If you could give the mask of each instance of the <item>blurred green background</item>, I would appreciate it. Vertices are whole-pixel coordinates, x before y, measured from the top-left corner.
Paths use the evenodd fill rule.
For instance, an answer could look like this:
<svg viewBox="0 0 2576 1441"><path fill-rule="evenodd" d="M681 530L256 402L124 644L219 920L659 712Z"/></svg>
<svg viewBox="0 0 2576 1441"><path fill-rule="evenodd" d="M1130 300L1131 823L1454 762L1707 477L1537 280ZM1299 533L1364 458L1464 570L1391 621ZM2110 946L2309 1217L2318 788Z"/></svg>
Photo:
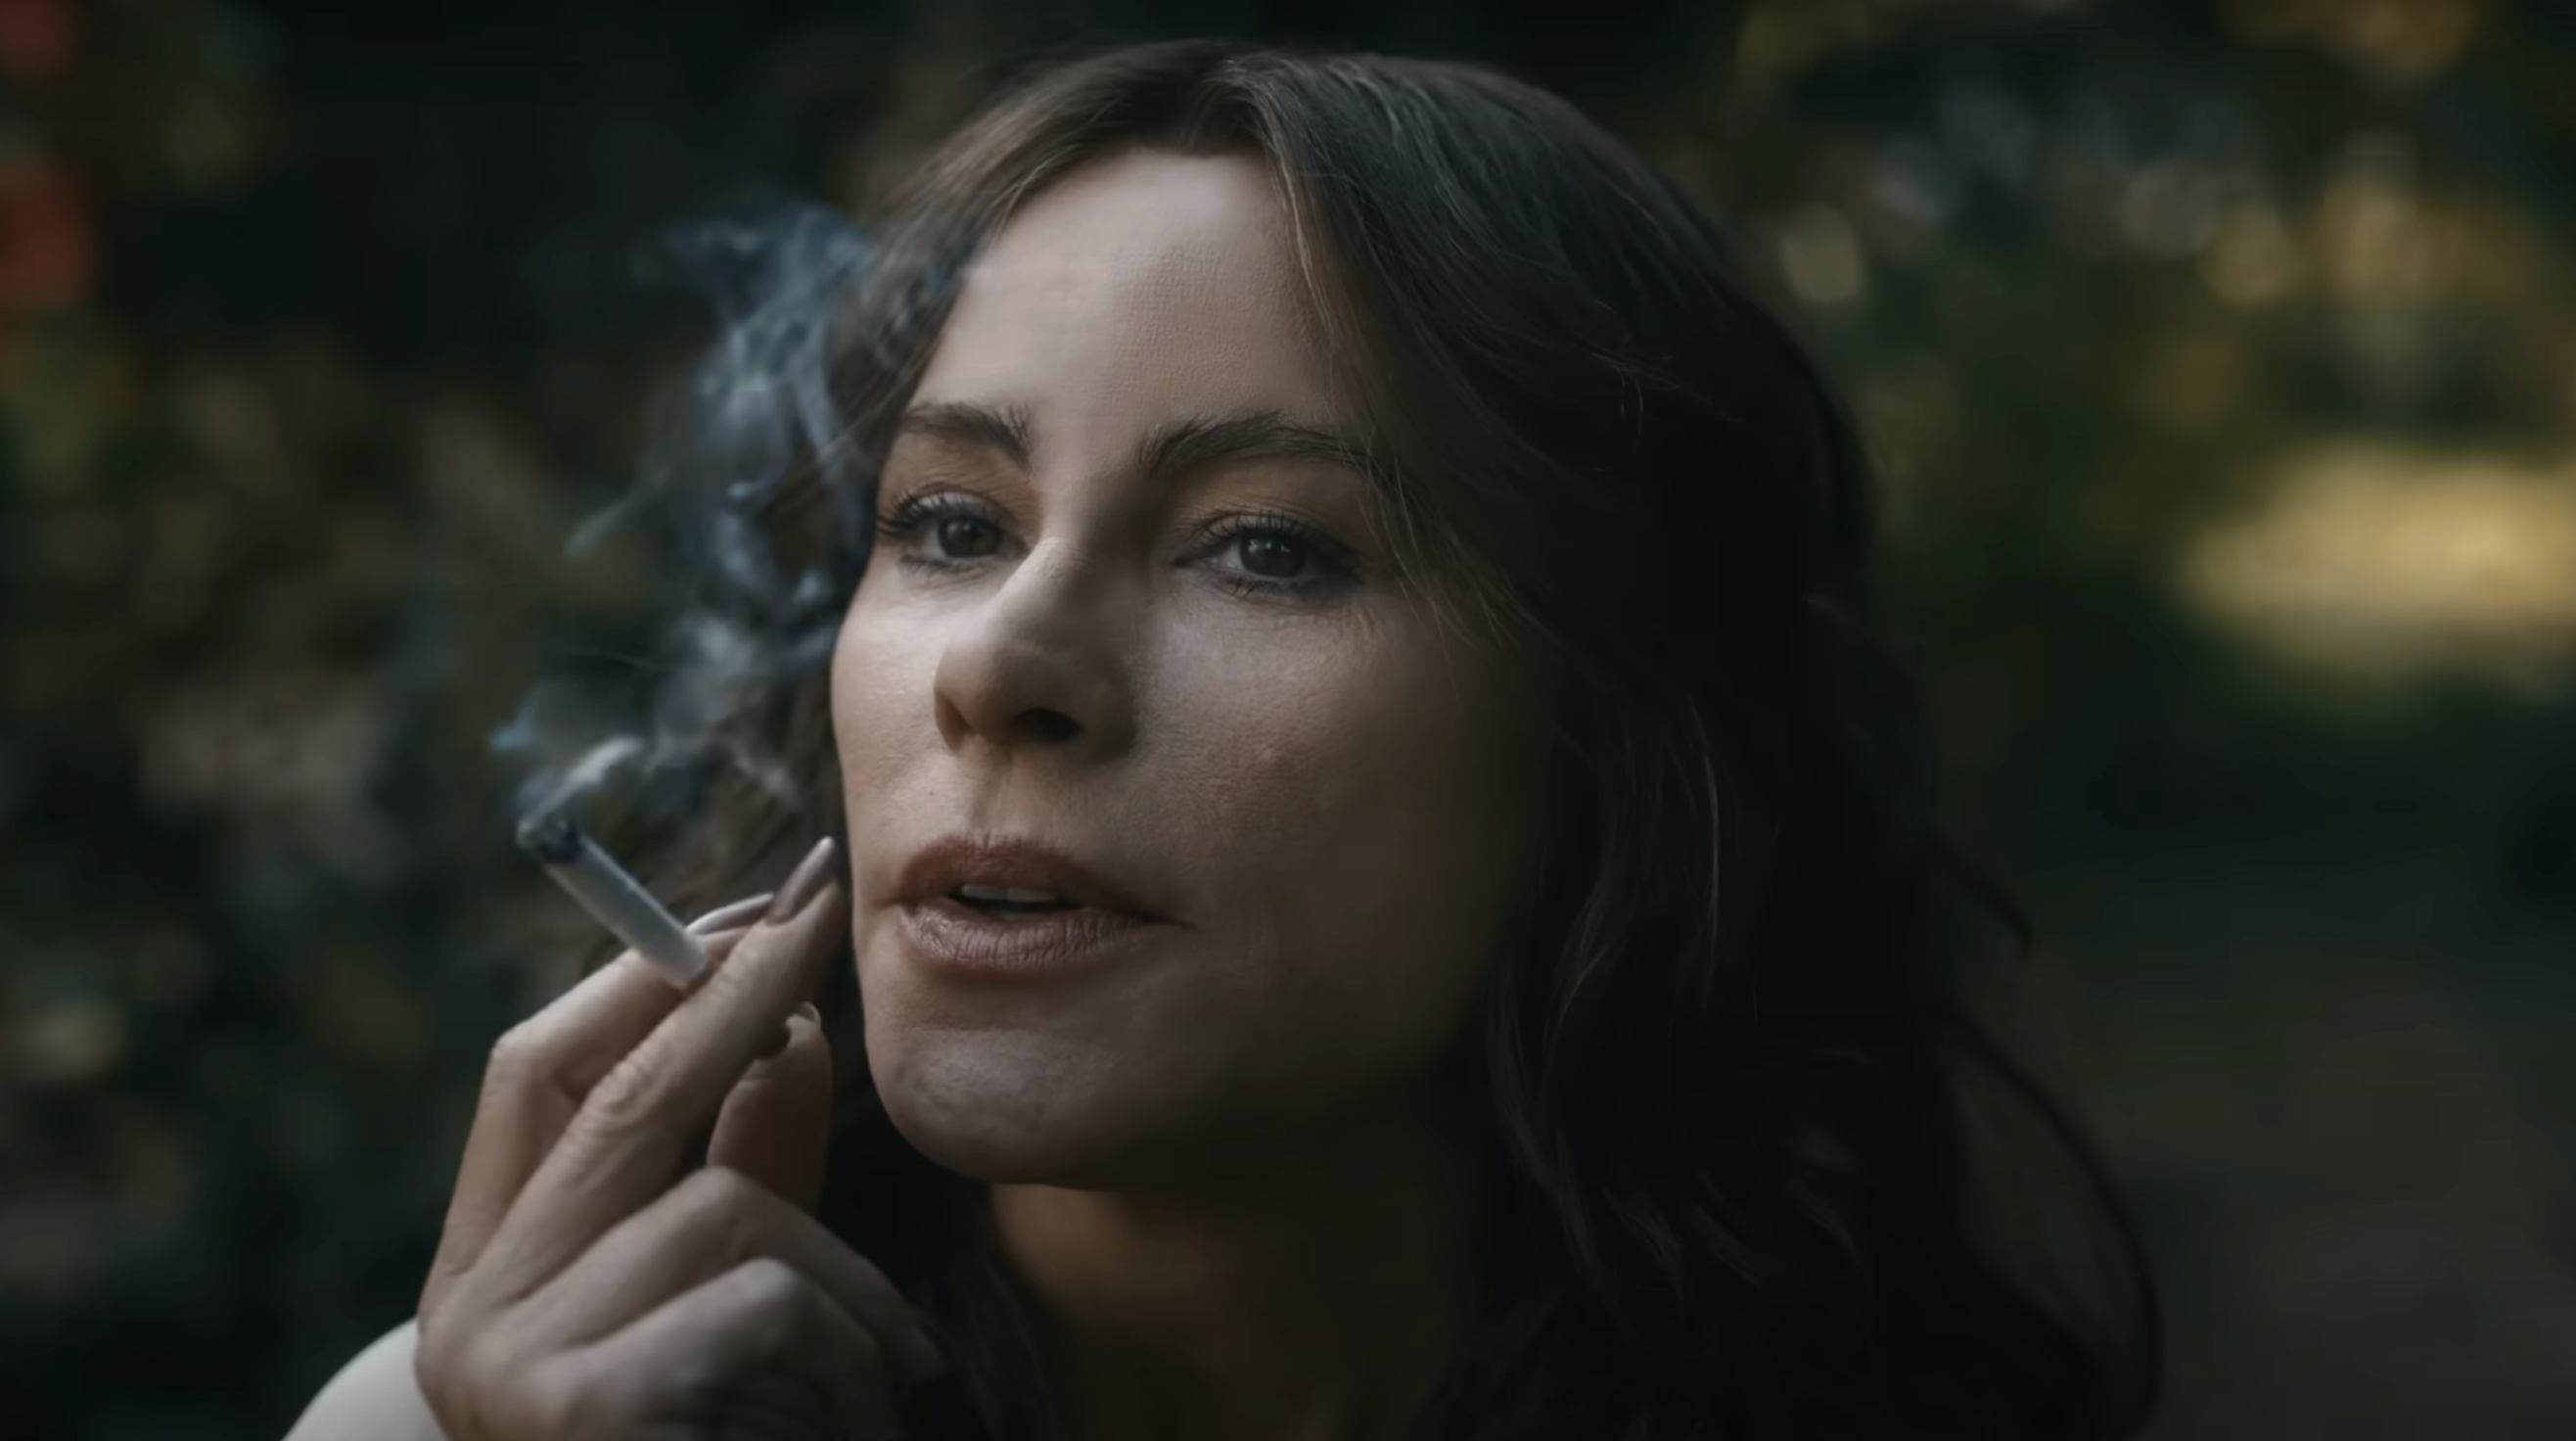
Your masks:
<svg viewBox="0 0 2576 1441"><path fill-rule="evenodd" d="M0 1431L13 1438L271 1438L339 1361L406 1312L428 1255L483 1048L566 976L571 959L528 938L564 912L506 841L506 772L483 747L539 672L606 664L653 629L662 572L641 552L563 559L573 524L625 488L650 399L705 330L688 306L638 290L629 261L655 229L755 186L861 210L1002 75L1066 42L1213 30L1488 59L1570 94L1731 215L1749 268L1795 309L1856 397L1885 463L1892 614L1943 712L1956 825L2027 901L2040 933L2025 1014L2132 1187L2170 1290L2175 1366L2167 1439L2576 1436L2576 218L2576 7L2542 0L1776 0L1731 4L1421 0L1073 0L377 5L291 0L0 0Z"/></svg>

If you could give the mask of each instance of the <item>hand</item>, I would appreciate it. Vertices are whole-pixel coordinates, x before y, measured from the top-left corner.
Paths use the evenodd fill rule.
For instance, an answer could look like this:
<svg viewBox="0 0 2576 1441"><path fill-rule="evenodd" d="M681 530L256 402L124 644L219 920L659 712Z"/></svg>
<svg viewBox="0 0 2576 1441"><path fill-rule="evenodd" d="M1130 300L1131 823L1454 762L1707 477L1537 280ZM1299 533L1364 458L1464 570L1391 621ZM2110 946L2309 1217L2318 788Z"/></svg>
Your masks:
<svg viewBox="0 0 2576 1441"><path fill-rule="evenodd" d="M622 956L501 1039L493 1052L436 1260L420 1306L419 1385L450 1441L698 1441L883 1436L892 1423L892 1386L936 1374L938 1355L891 1284L812 1217L828 1130L832 1063L806 996L847 922L824 842L754 925L750 901L702 920L714 971L685 997L637 956ZM684 1176L689 1141L713 1123L707 1167Z"/></svg>

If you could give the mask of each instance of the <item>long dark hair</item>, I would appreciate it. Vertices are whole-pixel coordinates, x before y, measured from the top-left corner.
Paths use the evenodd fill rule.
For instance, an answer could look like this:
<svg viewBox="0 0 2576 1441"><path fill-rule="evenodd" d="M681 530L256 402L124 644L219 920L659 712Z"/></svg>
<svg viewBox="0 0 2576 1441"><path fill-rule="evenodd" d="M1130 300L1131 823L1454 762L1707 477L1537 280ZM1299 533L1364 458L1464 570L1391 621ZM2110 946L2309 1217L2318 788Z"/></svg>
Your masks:
<svg viewBox="0 0 2576 1441"><path fill-rule="evenodd" d="M1717 226L1675 186L1560 100L1472 66L1195 42L1127 49L1046 70L999 102L932 159L877 234L877 256L842 317L835 379L862 491L937 336L964 264L1027 196L1086 160L1134 147L1254 157L1276 178L1333 351L1363 377L1386 514L1412 559L1470 601L1455 616L1476 642L1524 647L1557 686L1556 812L1525 922L1492 973L1480 1039L1503 1166L1490 1315L1424 1424L1430 1434L1522 1438L2104 1438L2135 1434L2155 1395L2158 1320L2139 1244L2102 1169L2060 1109L1973 1013L1971 965L2018 922L1952 855L1935 827L1929 731L1910 681L1873 624L1867 465L1853 426L1798 343L1751 298ZM914 1399L911 1435L946 1438L1047 1435L1055 1429L1016 1291L996 1256L981 1187L931 1166L896 1135L869 1087L847 964L825 1000L845 1079L826 1216L948 1330L958 1369ZM777 698L786 755L812 786L801 811L748 787L723 791L696 839L684 899L715 899L775 873L817 831L842 826L822 679ZM2078 1301L1999 1237L1981 1178L1994 1173L1979 1109L1990 1099L2060 1161L2073 1213L2109 1242L2109 1285ZM774 518L785 542L832 534L820 485L789 495Z"/></svg>

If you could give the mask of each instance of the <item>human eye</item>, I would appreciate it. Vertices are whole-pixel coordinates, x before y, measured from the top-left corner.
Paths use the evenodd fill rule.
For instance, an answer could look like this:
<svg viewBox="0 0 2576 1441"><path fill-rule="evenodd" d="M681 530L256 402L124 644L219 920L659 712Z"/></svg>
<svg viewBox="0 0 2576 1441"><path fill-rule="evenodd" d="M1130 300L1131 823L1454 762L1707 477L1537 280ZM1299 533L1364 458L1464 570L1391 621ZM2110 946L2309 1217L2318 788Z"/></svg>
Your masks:
<svg viewBox="0 0 2576 1441"><path fill-rule="evenodd" d="M1351 579L1350 551L1315 525L1296 517L1269 512L1229 516L1209 528L1198 552L1229 590L1241 594L1277 596L1310 593Z"/></svg>
<svg viewBox="0 0 2576 1441"><path fill-rule="evenodd" d="M1001 553L1010 539L998 512L981 500L956 492L935 492L910 496L880 515L877 527L881 540L895 546L903 563L935 570L954 570Z"/></svg>

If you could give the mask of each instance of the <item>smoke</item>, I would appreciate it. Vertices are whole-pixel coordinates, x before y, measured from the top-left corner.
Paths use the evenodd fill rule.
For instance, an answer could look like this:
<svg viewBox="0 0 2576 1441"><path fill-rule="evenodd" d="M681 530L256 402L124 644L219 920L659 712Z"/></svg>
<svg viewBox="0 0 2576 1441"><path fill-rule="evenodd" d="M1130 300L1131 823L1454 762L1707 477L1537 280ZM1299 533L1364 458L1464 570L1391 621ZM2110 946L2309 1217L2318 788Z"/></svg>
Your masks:
<svg viewBox="0 0 2576 1441"><path fill-rule="evenodd" d="M526 768L512 808L522 818L561 810L612 784L634 789L652 809L684 807L718 774L729 771L788 799L792 783L761 724L766 699L828 659L845 599L867 555L869 509L828 385L832 322L866 262L866 242L844 219L820 206L773 202L677 228L640 256L636 276L645 285L694 293L714 308L720 334L661 407L630 493L576 527L566 553L576 558L627 527L649 527L675 552L681 571L679 612L668 628L651 685L629 696L559 676L542 680L490 742L496 753ZM814 548L817 559L790 567L771 546L762 511L784 485L809 475L832 497L830 543Z"/></svg>

